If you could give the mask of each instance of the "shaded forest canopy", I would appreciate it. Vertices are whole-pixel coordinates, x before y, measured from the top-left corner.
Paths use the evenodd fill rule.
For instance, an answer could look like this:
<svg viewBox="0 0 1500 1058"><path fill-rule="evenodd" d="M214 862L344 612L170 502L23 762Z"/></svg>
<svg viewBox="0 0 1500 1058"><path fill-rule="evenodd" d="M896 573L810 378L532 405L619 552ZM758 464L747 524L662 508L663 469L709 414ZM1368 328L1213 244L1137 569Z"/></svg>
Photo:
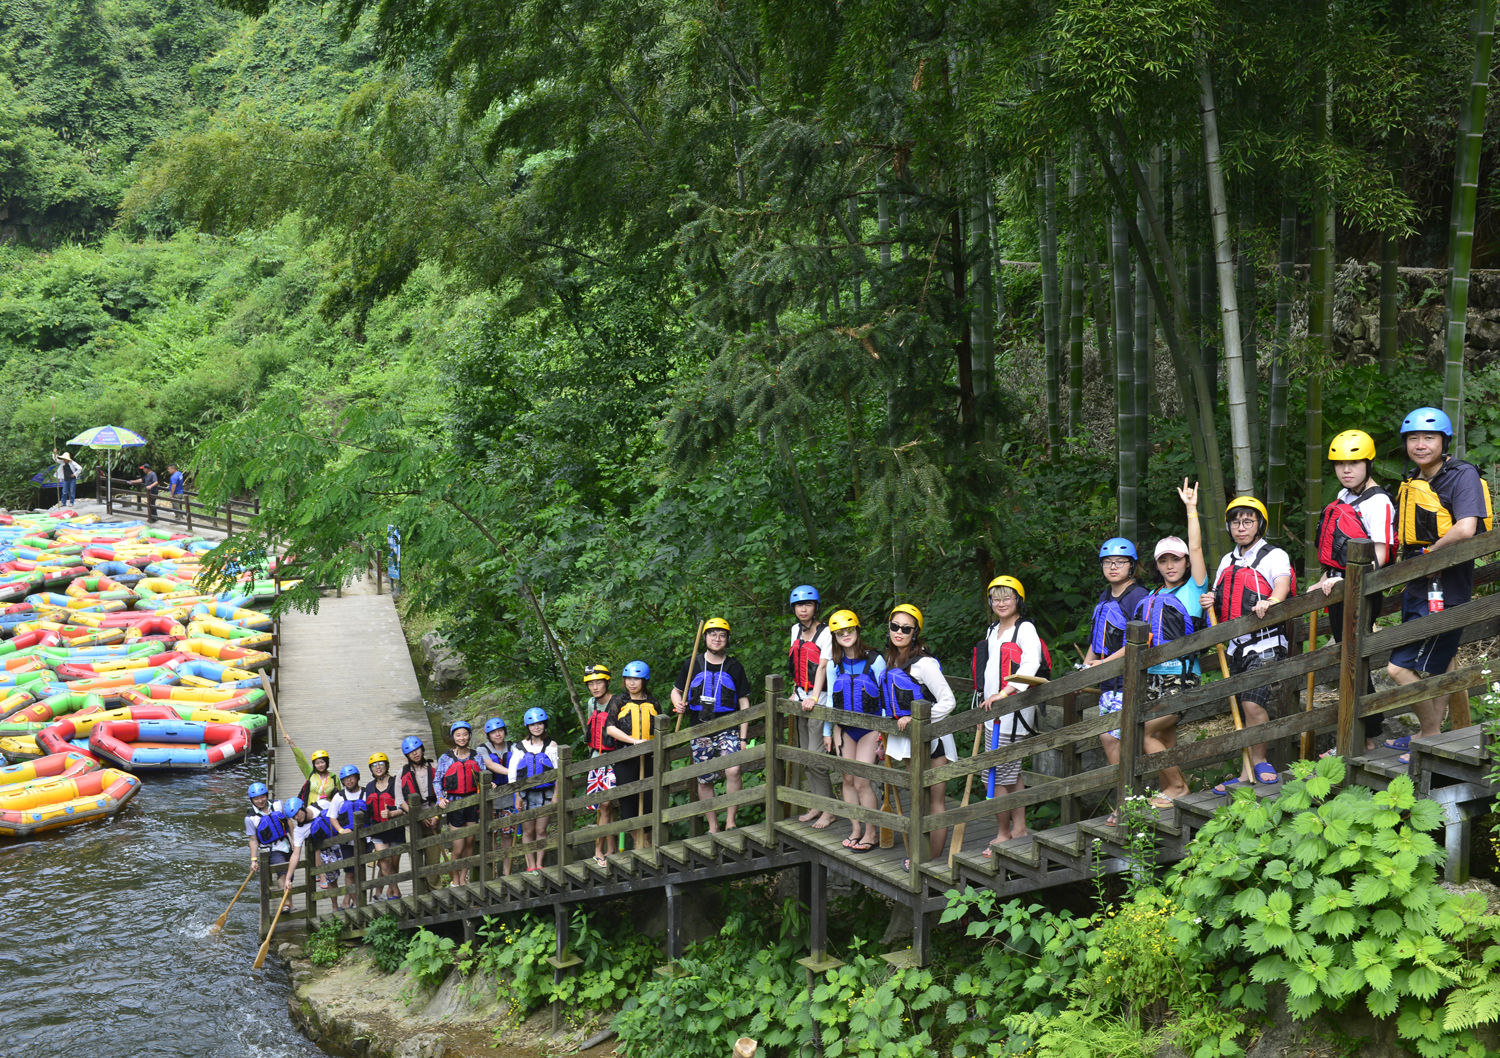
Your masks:
<svg viewBox="0 0 1500 1058"><path fill-rule="evenodd" d="M257 491L269 510L261 531L302 558L315 581L343 574L396 523L404 527L406 586L491 681L554 705L563 679L593 660L681 658L701 617L726 615L752 673L778 668L786 588L807 581L874 624L895 600L922 605L936 653L954 670L983 625L982 585L1002 571L1021 577L1043 633L1064 644L1077 633L1098 588L1097 541L1118 532L1149 542L1182 526L1173 484L1206 475L1209 495L1233 494L1239 453L1294 554L1333 483L1317 453L1338 430L1359 426L1377 436L1384 480L1401 473L1396 424L1412 405L1443 403L1442 379L1408 348L1356 363L1318 342L1318 323L1339 313L1336 261L1447 265L1456 145L1476 53L1469 4L1389 2L812 4L279 2L233 11L194 0L0 0L0 353L9 381L0 414L0 462L10 501L56 439L105 420L136 427L210 492ZM1243 354L1224 343L1205 153L1204 99L1213 99ZM1498 460L1500 375L1489 368L1466 377L1470 456ZM1473 265L1500 265L1493 130L1484 118ZM1248 433L1230 431L1234 379L1248 388Z"/></svg>

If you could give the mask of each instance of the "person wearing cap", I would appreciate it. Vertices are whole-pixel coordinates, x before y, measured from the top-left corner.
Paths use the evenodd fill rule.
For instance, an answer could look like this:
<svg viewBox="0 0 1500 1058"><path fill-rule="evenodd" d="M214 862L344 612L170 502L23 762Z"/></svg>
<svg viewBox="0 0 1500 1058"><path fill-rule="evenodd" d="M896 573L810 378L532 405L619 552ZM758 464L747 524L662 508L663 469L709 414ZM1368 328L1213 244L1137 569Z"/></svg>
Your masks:
<svg viewBox="0 0 1500 1058"><path fill-rule="evenodd" d="M1427 407L1414 410L1402 421L1401 434L1407 457L1413 465L1398 488L1397 525L1402 555L1408 557L1450 547L1474 536L1493 515L1488 492L1478 469L1448 452L1454 432L1449 416L1438 408ZM1402 622L1421 619L1437 608L1449 608L1468 602L1473 595L1474 564L1472 560L1442 570L1439 575L1406 582L1402 597ZM1452 669L1463 630L1459 628L1392 649L1387 672L1398 685L1410 685L1426 675L1439 675ZM1413 705L1419 724L1419 738L1440 733L1447 704L1447 696L1438 696ZM1387 741L1385 746L1407 752L1411 735Z"/></svg>
<svg viewBox="0 0 1500 1058"><path fill-rule="evenodd" d="M1012 677L1037 677L1043 662L1043 644L1034 624L1026 619L1025 587L1018 578L1001 574L987 584L986 595L993 621L972 654L977 708L989 712L1004 698L1025 692L1028 684ZM1028 706L995 719L986 719L982 726L982 744L989 752L1036 735L1036 707ZM996 814L997 833L982 855L993 856L993 846L1027 835L1024 805ZM995 767L994 790L996 797L1024 790L1021 758Z"/></svg>
<svg viewBox="0 0 1500 1058"><path fill-rule="evenodd" d="M297 796L305 803L313 804L319 807L326 807L329 801L337 791L338 783L331 771L331 757L326 749L316 749L311 755L309 762L310 771L306 773L306 778Z"/></svg>
<svg viewBox="0 0 1500 1058"><path fill-rule="evenodd" d="M140 477L128 480L128 484L138 484L143 486L146 496L148 522L154 522L157 518L157 509L156 504L159 487L159 479L149 463L139 465L139 469L142 473Z"/></svg>
<svg viewBox="0 0 1500 1058"><path fill-rule="evenodd" d="M1270 608L1284 601L1295 591L1295 574L1288 553L1272 545L1263 537L1269 520L1264 505L1255 497L1243 496L1230 501L1225 511L1226 527L1235 547L1221 559L1214 578L1213 591L1203 593L1200 602L1204 608L1214 607L1219 621L1232 620L1249 613L1263 619ZM1289 646L1284 626L1275 625L1239 635L1225 645L1231 677L1260 668L1287 656ZM1268 761L1265 742L1249 746L1250 775L1229 776L1212 788L1223 797L1235 787L1253 781L1268 785L1279 782L1278 770ZM1264 685L1241 692L1238 696L1247 728L1268 723L1272 686Z"/></svg>
<svg viewBox="0 0 1500 1058"><path fill-rule="evenodd" d="M726 653L731 627L723 617L711 617L703 625L704 652L683 662L671 692L674 711L678 714L691 713L691 725L703 724L739 710L747 710L750 706L748 678L740 662ZM740 752L748 738L748 723L741 723L737 730L732 727L710 735L694 738L691 743L691 758L694 765ZM700 802L711 800L719 773L713 772L698 776L695 795ZM723 774L726 795L742 790L741 768L735 765L724 768ZM709 833L718 833L717 811L705 812ZM736 826L736 806L726 809L725 830Z"/></svg>
<svg viewBox="0 0 1500 1058"><path fill-rule="evenodd" d="M815 586L804 584L793 588L788 601L795 619L790 628L789 659L791 696L805 712L817 705L829 707L829 695L826 686L820 696L814 693L820 672L833 654L833 640L829 627L816 619L820 598ZM815 754L825 754L824 723L804 715L797 717L798 742L803 750ZM825 765L808 763L804 768L810 793L818 797L833 798L829 769ZM809 823L815 829L825 829L836 820L833 814L818 808L810 808L798 818L798 822Z"/></svg>
<svg viewBox="0 0 1500 1058"><path fill-rule="evenodd" d="M1345 535L1338 526L1340 512L1353 515L1374 547L1374 568L1388 564L1394 553L1396 541L1395 510L1389 494L1371 477L1376 451L1373 438L1361 430L1347 430L1338 434L1329 445L1328 456L1341 487L1336 497L1325 509L1320 523L1317 544L1324 575L1309 591L1321 590L1326 597L1342 585L1346 542L1337 538ZM1383 725L1381 715L1362 718L1366 751L1374 750ZM1341 641L1344 610L1342 602L1329 602L1328 611L1330 631L1335 642ZM1364 693L1373 694L1375 690L1372 675L1367 673ZM1331 749L1322 755L1327 756L1337 751Z"/></svg>
<svg viewBox="0 0 1500 1058"><path fill-rule="evenodd" d="M1201 598L1208 584L1208 574L1197 507L1198 487L1185 478L1178 491L1186 512L1188 539L1172 536L1158 540L1153 553L1158 585L1138 607L1134 618L1146 621L1151 630L1150 645L1159 646L1205 627ZM1198 658L1192 655L1148 667L1145 696L1151 702L1197 687L1202 680ZM1177 714L1169 713L1152 716L1144 725L1143 747L1147 755L1162 752L1176 745ZM1186 796L1190 790L1179 768L1171 766L1158 772L1159 793L1149 799L1156 808L1170 807L1174 798Z"/></svg>
<svg viewBox="0 0 1500 1058"><path fill-rule="evenodd" d="M391 773L389 757L383 752L375 752L368 757L368 766L371 778L364 788L363 797L371 820L366 832L369 849L378 855L402 839L402 826L398 818L404 809L399 782ZM386 880L384 892L377 888L372 895L373 900L399 899L401 894L395 876L399 868L400 855L387 855L380 858L377 864L378 877Z"/></svg>
<svg viewBox="0 0 1500 1058"><path fill-rule="evenodd" d="M587 741L593 758L620 748L608 729L612 719L609 685L612 674L607 665L595 664L585 668L583 678L590 697L590 711L585 725ZM596 810L597 823L602 825L614 822L614 806L612 801L602 796L617 785L617 777L613 766L606 764L589 770L586 781L586 793L598 797L597 803L589 806ZM596 837L594 859L601 866L605 866L614 835Z"/></svg>
<svg viewBox="0 0 1500 1058"><path fill-rule="evenodd" d="M437 804L438 787L434 765L426 759L424 742L418 735L408 735L401 741L400 750L405 760L400 773L400 783L402 800L409 810ZM436 843L426 843L419 849L423 867L435 866L442 860L441 846ZM439 832L442 816L434 814L422 816L419 822L422 838L430 838Z"/></svg>
<svg viewBox="0 0 1500 1058"><path fill-rule="evenodd" d="M61 476L61 486L59 504L65 507L76 502L76 493L77 479L81 476L83 469L71 456L66 450L60 453L54 450L52 454L53 459L58 463Z"/></svg>

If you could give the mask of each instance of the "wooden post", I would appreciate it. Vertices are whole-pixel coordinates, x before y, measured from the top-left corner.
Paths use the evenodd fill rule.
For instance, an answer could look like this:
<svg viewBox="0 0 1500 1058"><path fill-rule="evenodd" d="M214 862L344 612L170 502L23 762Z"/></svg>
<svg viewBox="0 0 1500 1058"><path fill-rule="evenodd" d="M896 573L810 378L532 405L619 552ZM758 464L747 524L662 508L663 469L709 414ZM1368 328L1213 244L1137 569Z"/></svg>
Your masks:
<svg viewBox="0 0 1500 1058"><path fill-rule="evenodd" d="M554 985L558 985L573 969L582 964L582 958L569 952L569 934L568 905L558 902L554 907L555 954L547 959L554 969ZM556 999L551 1003L552 1033L560 1032L563 1026L562 1000Z"/></svg>
<svg viewBox="0 0 1500 1058"><path fill-rule="evenodd" d="M480 833L478 841L479 860L478 877L479 887L482 895L493 875L490 861L493 854L493 842L492 827L494 810L492 794L495 788L490 771L486 769L481 774L478 793L479 801L479 817Z"/></svg>
<svg viewBox="0 0 1500 1058"><path fill-rule="evenodd" d="M408 836L411 865L411 891L415 905L415 898L428 890L427 884L421 873L423 853L420 847L420 842L423 828L420 813L424 806L418 804L409 806L410 820L408 826Z"/></svg>
<svg viewBox="0 0 1500 1058"><path fill-rule="evenodd" d="M226 535L233 535L233 500L228 500L225 505L226 521Z"/></svg>
<svg viewBox="0 0 1500 1058"><path fill-rule="evenodd" d="M1059 748L1059 761L1063 779L1069 778L1077 773L1079 756L1076 743L1070 741ZM1060 823L1067 824L1077 822L1079 818L1079 809L1077 796L1069 795L1062 799L1060 807ZM1062 700L1062 723L1064 727L1070 726L1078 721L1077 691L1065 696Z"/></svg>
<svg viewBox="0 0 1500 1058"><path fill-rule="evenodd" d="M928 857L927 840L923 831L926 798L925 773L929 756L929 749L923 733L926 705L925 699L914 702L907 731L910 741L909 773L911 778L911 810L909 824L909 883L913 891L919 892L921 887L920 866Z"/></svg>
<svg viewBox="0 0 1500 1058"><path fill-rule="evenodd" d="M556 808L557 822L558 858L557 865L560 871L569 863L569 830L568 823L569 819L566 807L570 786L568 774L572 761L573 751L571 745L563 745L559 749L558 776L555 786Z"/></svg>
<svg viewBox="0 0 1500 1058"><path fill-rule="evenodd" d="M1132 620L1127 623L1123 659L1124 666L1121 710L1118 715L1120 739L1119 766L1117 779L1116 806L1117 813L1122 813L1126 799L1142 789L1136 767L1142 750L1143 722L1141 718L1145 706L1146 672L1139 658L1149 638L1149 627L1145 622Z"/></svg>
<svg viewBox="0 0 1500 1058"><path fill-rule="evenodd" d="M1368 659L1363 656L1363 641L1368 632L1367 609L1364 596L1363 580L1374 564L1374 543L1367 539L1355 539L1348 542L1343 588L1344 592L1340 650L1340 687L1336 734L1336 751L1347 761L1363 753L1362 727L1358 723L1359 701L1368 679Z"/></svg>
<svg viewBox="0 0 1500 1058"><path fill-rule="evenodd" d="M352 823L352 837L354 849L354 869L355 877L354 887L355 907L365 907L365 867L363 829L364 813L355 813Z"/></svg>
<svg viewBox="0 0 1500 1058"><path fill-rule="evenodd" d="M183 495L183 499L187 530L191 533L192 527L192 511L193 501L190 495L185 491Z"/></svg>
<svg viewBox="0 0 1500 1058"><path fill-rule="evenodd" d="M781 815L777 797L778 786L775 770L776 763L775 740L777 713L777 703L782 693L783 677L777 673L765 677L766 699L766 712L764 728L766 734L764 771L765 781L765 816L768 830L767 841L774 843L774 828Z"/></svg>
<svg viewBox="0 0 1500 1058"><path fill-rule="evenodd" d="M665 886L667 903L666 952L669 963L675 963L683 955L682 916L682 904L683 894L679 885L668 882Z"/></svg>
<svg viewBox="0 0 1500 1058"><path fill-rule="evenodd" d="M308 855L304 863L305 914L308 932L312 932L315 926L316 918L315 908L317 889L316 885L317 869L322 866L318 861L318 850L313 847L316 840L310 837L305 844Z"/></svg>
<svg viewBox="0 0 1500 1058"><path fill-rule="evenodd" d="M269 850L262 846L259 850L259 870L260 933L264 933L271 919L271 913L269 903L272 888L271 869L269 854Z"/></svg>

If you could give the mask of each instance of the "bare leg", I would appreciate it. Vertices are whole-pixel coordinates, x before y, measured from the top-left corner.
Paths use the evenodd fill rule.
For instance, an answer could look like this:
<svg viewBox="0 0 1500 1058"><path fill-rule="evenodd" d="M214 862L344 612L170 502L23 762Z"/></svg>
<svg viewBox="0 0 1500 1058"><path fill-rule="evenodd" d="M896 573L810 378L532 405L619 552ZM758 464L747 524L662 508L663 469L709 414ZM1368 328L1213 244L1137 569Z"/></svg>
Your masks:
<svg viewBox="0 0 1500 1058"><path fill-rule="evenodd" d="M1144 747L1147 754L1159 753L1176 745L1177 716L1172 715L1157 717L1146 721ZM1173 798L1185 796L1189 791L1180 769L1175 767L1161 769L1158 774L1159 784L1162 795Z"/></svg>
<svg viewBox="0 0 1500 1058"><path fill-rule="evenodd" d="M1412 708L1419 721L1419 736L1430 736L1440 733L1449 700L1445 694L1414 704ZM1405 686L1418 682L1423 676L1413 670L1393 664L1388 664L1387 673L1398 685ZM1445 671L1452 671L1454 662L1450 663Z"/></svg>
<svg viewBox="0 0 1500 1058"><path fill-rule="evenodd" d="M714 794L714 784L699 781L696 786L698 802L706 802L711 800ZM717 833L719 829L717 811L707 811L705 816L709 833Z"/></svg>
<svg viewBox="0 0 1500 1058"><path fill-rule="evenodd" d="M945 810L945 784L939 783L928 787L929 801L929 814L939 814ZM946 828L932 831L929 837L930 858L936 858L941 855L945 847L948 833ZM943 766L949 762L944 755L931 760L931 767L935 768ZM921 752L921 746L916 750Z"/></svg>
<svg viewBox="0 0 1500 1058"><path fill-rule="evenodd" d="M725 786L726 794L733 794L741 791L742 787L741 767L736 766L725 769ZM725 829L734 829L736 825L736 806L730 806L726 811ZM817 826L817 821L812 825Z"/></svg>

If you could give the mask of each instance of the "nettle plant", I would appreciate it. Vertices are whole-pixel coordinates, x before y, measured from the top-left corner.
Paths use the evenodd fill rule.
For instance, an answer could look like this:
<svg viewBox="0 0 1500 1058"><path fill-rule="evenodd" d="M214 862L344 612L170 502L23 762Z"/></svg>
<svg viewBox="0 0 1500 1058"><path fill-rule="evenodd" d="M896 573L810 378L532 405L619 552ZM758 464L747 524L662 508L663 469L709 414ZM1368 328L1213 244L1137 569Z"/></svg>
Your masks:
<svg viewBox="0 0 1500 1058"><path fill-rule="evenodd" d="M1184 913L1174 922L1183 940L1199 943L1209 958L1247 966L1252 983L1285 985L1287 1008L1297 1020L1324 1010L1338 1011L1357 998L1377 1017L1397 1016L1397 1033L1426 1058L1485 1052L1468 1029L1500 1015L1500 990L1491 975L1500 951L1495 945L1497 916L1488 915L1482 894L1452 892L1439 885L1438 870L1445 853L1429 833L1444 823L1440 805L1416 797L1411 779L1400 775L1381 793L1353 785L1333 793L1346 773L1340 757L1294 764L1295 778L1270 802L1243 790L1199 832L1186 858L1170 873L1169 889ZM1253 984L1243 990L1243 1003L1259 1009L1265 993Z"/></svg>

